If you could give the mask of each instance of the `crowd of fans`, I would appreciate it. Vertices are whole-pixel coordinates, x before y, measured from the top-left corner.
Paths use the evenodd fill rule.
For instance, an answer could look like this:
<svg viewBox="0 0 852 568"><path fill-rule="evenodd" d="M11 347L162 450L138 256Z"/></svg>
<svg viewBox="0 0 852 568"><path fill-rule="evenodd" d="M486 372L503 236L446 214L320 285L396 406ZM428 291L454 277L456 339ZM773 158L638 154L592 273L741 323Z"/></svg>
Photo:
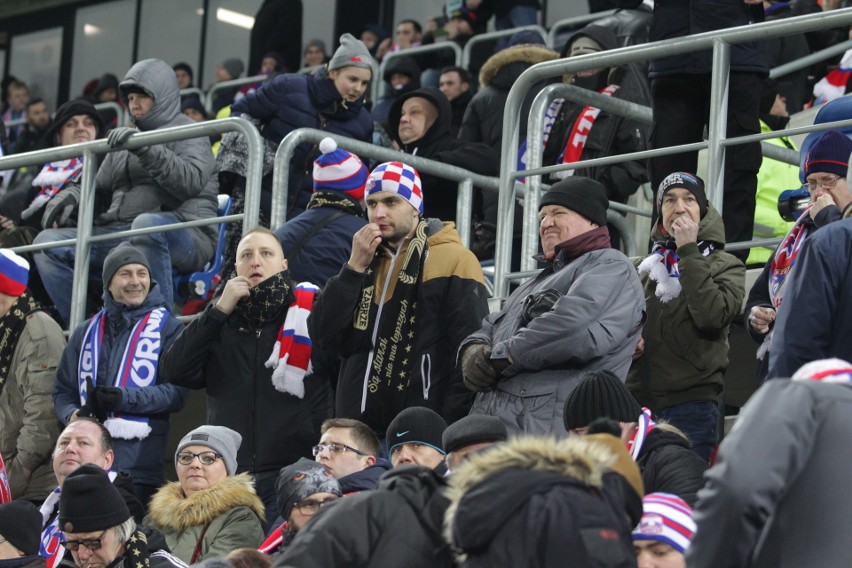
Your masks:
<svg viewBox="0 0 852 568"><path fill-rule="evenodd" d="M458 0L426 26L403 19L391 39L376 25L342 37L332 54L318 39L305 42L304 72L288 73L285 57L269 51L259 58L264 81L219 90L209 109L194 88L191 66L150 59L137 62L120 79L108 73L93 83L90 94L50 110L18 80L8 82L5 120L27 119L4 133L3 151L24 152L105 138L112 151L96 163L94 235L216 217L219 193L243 210L248 147L241 133L136 147L132 135L208 119L210 111L251 120L264 138L261 227L227 231L217 293L206 296L189 324L179 320L173 275L201 270L217 253L215 227L193 227L91 243L88 318L65 335L76 249L68 245L17 254L14 247L76 239L83 157L5 173L0 209L0 568L73 565L83 568L167 568L199 563L212 567L419 566L849 566L852 552L841 533L850 496L844 472L852 383L848 288L852 279L852 193L847 184L852 141L840 130L813 133L805 141L801 169L754 155L754 144L728 151L724 212L710 203L693 154L553 173L538 208L541 271L491 310L481 261L493 255L495 196L479 192L471 211L480 241L466 248L456 226L456 184L417 171L405 158L414 154L492 177L499 171L503 110L509 89L523 71L536 63L838 6L825 3L730 0L713 9L617 0L623 9L571 34L557 53L530 30L517 31L500 50L467 69L425 57L392 56L380 78L378 60L441 36L463 45L493 15L500 30L536 22L537 1ZM707 119L710 68L704 52L585 71L557 79L580 89L653 107L653 127L562 97L545 111L544 165L564 164L697 140ZM787 50L768 42L733 48L729 136L780 130L808 102L816 75L794 86L764 79ZM304 127L396 148L397 160L372 165L330 139L298 146L290 163L286 224L268 229L275 150L288 132ZM722 444L720 406L732 324L740 318L757 344L756 392ZM610 201L622 202L650 181L655 215L647 256L630 260L619 249L620 236L607 224ZM168 452L170 414L182 412L191 389L206 392L206 422L182 436L173 455ZM746 289L746 254L726 252L725 244L754 236L779 236L781 245L747 257L763 273ZM806 205L785 221L775 209L782 190L797 188ZM232 57L216 68L219 82L240 77L243 61ZM817 47L833 30L777 40ZM370 81L385 81L390 88L378 101L368 101ZM95 108L105 101L128 111L134 127L123 126L113 108ZM525 108L546 83L533 86ZM524 143L517 166L528 162Z"/></svg>

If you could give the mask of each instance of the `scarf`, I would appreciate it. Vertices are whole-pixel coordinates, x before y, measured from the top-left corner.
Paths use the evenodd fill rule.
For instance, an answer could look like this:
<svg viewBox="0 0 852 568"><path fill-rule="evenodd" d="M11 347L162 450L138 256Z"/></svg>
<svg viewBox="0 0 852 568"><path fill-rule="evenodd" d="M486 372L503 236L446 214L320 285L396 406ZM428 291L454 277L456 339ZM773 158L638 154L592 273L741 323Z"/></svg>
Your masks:
<svg viewBox="0 0 852 568"><path fill-rule="evenodd" d="M164 308L158 308L149 312L135 324L130 334L112 386L127 388L142 388L157 385L157 372L161 343L161 334L171 314ZM78 383L81 405L85 405L88 397L86 379L91 379L92 383L96 384L99 358L107 315L105 310L102 310L91 319L84 335L78 366ZM103 424L114 438L130 440L136 438L145 439L151 432L147 417L113 412Z"/></svg>
<svg viewBox="0 0 852 568"><path fill-rule="evenodd" d="M71 181L77 179L82 172L83 158L79 157L67 160L49 163L45 165L37 176L33 179L32 186L41 188L33 200L21 214L21 219L28 219L46 203L62 190Z"/></svg>
<svg viewBox="0 0 852 568"><path fill-rule="evenodd" d="M627 449L634 461L637 461L649 433L652 430L656 427L656 423L653 421L651 412L648 408L642 407L642 413L638 420L637 426L627 444Z"/></svg>
<svg viewBox="0 0 852 568"><path fill-rule="evenodd" d="M591 130L602 109L589 106L585 106L575 121L567 138L565 148L558 159L560 163L564 164L577 162L581 160L582 153ZM611 84L597 92L605 96L611 96L619 89L619 85ZM574 175L575 169L556 172L551 176L555 178L562 179Z"/></svg>
<svg viewBox="0 0 852 568"><path fill-rule="evenodd" d="M331 190L318 190L313 193L306 208L308 210L321 207L331 207L345 211L353 215L360 217L364 217L364 212L360 205L351 197L339 191Z"/></svg>
<svg viewBox="0 0 852 568"><path fill-rule="evenodd" d="M124 558L126 561L123 565L135 568L150 568L150 554L148 547L147 536L140 530L136 530L132 536L125 542L125 553Z"/></svg>
<svg viewBox="0 0 852 568"><path fill-rule="evenodd" d="M11 491L9 486L7 473L2 455L0 453L0 504L7 503L12 501Z"/></svg>
<svg viewBox="0 0 852 568"><path fill-rule="evenodd" d="M826 383L848 384L852 383L852 364L839 358L829 358L810 362L804 365L793 375L792 379L797 381L808 380L820 381Z"/></svg>
<svg viewBox="0 0 852 568"><path fill-rule="evenodd" d="M296 536L297 532L289 530L289 526L287 521L286 521L272 531L258 548L259 552L272 555L279 553L283 553Z"/></svg>
<svg viewBox="0 0 852 568"><path fill-rule="evenodd" d="M852 75L852 49L845 52L837 68L831 71L814 85L813 92L814 98L812 106L819 106L844 95L847 83Z"/></svg>
<svg viewBox="0 0 852 568"><path fill-rule="evenodd" d="M292 288L289 272L285 270L273 275L249 290L249 296L238 303L234 312L237 319L237 326L239 331L247 333L253 333L261 329L269 323L277 320L283 312L295 299Z"/></svg>
<svg viewBox="0 0 852 568"><path fill-rule="evenodd" d="M561 98L556 98L550 104L545 112L544 118L543 129L542 148L546 148L553 127L557 120L565 99ZM527 139L523 139L518 151L517 170L521 171L525 170L528 162L527 149ZM521 183L525 183L525 178L517 178Z"/></svg>
<svg viewBox="0 0 852 568"><path fill-rule="evenodd" d="M2 393L7 378L11 370L11 363L14 356L19 339L26 325L26 316L40 308L27 289L11 306L9 310L0 320L0 393Z"/></svg>
<svg viewBox="0 0 852 568"><path fill-rule="evenodd" d="M312 370L310 360L312 348L312 343L308 333L307 323L318 287L308 282L302 282L296 286L294 292L295 300L289 307L271 355L265 363L265 367L273 369L272 380L274 388L280 392L291 394L302 399L305 393L304 382L305 375Z"/></svg>
<svg viewBox="0 0 852 568"><path fill-rule="evenodd" d="M679 259L676 252L677 247L673 239L664 241L656 241L653 246L651 254L642 261L638 268L639 274L648 273L650 279L657 283L655 289L655 296L664 304L678 297L682 289L679 279L679 268L678 263ZM702 256L706 257L713 252L715 245L709 241L698 241L698 246Z"/></svg>
<svg viewBox="0 0 852 568"><path fill-rule="evenodd" d="M370 284L361 290L361 296L353 322L355 329L364 332L372 331L372 348L369 352L363 387L361 414L365 412L368 393L378 400L377 407L390 413L403 407L406 392L410 385L415 355L411 353L414 343L417 307L424 263L428 254L427 233L427 223L421 220L416 228L415 233L408 245L394 288L393 296L386 299L389 282L399 251L394 254L374 321L369 321L375 286L373 277L378 259L369 268L364 282ZM424 399L428 399L429 385L425 383L428 373L424 373ZM381 317L386 313L388 317Z"/></svg>

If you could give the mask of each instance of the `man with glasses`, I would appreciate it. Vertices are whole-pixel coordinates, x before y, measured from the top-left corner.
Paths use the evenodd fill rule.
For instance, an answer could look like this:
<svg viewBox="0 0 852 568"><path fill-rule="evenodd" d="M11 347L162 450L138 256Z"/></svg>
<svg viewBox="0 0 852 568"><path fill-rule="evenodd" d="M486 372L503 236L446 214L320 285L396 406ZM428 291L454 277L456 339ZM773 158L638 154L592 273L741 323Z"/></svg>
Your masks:
<svg viewBox="0 0 852 568"><path fill-rule="evenodd" d="M60 499L59 527L62 532L62 545L70 551L75 564L81 568L137 568L141 566L149 568L185 568L185 564L164 550L158 549L154 540L149 543L146 534L139 530L126 504L106 473L96 465L87 464L80 467L68 476L63 484Z"/></svg>
<svg viewBox="0 0 852 568"><path fill-rule="evenodd" d="M312 448L316 461L327 467L338 481L342 492L348 494L365 490L375 489L379 479L391 466L389 461L380 457L380 444L376 435L370 427L358 420L343 418L326 419L321 428L320 443Z"/></svg>

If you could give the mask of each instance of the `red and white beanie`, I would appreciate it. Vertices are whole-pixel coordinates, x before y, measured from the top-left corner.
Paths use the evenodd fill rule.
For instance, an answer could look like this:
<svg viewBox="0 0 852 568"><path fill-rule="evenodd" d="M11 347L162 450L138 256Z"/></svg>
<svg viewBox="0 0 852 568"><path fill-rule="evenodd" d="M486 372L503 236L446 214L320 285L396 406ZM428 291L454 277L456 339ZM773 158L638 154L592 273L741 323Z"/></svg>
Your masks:
<svg viewBox="0 0 852 568"><path fill-rule="evenodd" d="M366 192L368 196L378 192L389 192L398 194L411 204L422 216L424 211L422 185L418 172L412 167L400 162L386 162L377 166L371 173L367 181Z"/></svg>
<svg viewBox="0 0 852 568"><path fill-rule="evenodd" d="M332 138L328 137L321 141L319 147L322 155L314 161L313 174L313 185L314 191L323 190L331 190L340 191L360 201L364 195L364 190L368 174L367 169L359 157L344 150L338 148L337 144Z"/></svg>
<svg viewBox="0 0 852 568"><path fill-rule="evenodd" d="M829 358L810 362L802 366L792 377L793 380L816 380L828 383L852 383L852 364L844 360L837 358Z"/></svg>
<svg viewBox="0 0 852 568"><path fill-rule="evenodd" d="M684 555L696 530L696 525L692 517L693 512L691 507L679 497L673 494L658 492L646 495L643 499L643 513L640 523L632 532L633 540L652 540L662 542L671 546Z"/></svg>
<svg viewBox="0 0 852 568"><path fill-rule="evenodd" d="M9 249L0 249L0 293L12 296L19 297L25 292L28 282L28 277L30 266L26 259L25 259Z"/></svg>

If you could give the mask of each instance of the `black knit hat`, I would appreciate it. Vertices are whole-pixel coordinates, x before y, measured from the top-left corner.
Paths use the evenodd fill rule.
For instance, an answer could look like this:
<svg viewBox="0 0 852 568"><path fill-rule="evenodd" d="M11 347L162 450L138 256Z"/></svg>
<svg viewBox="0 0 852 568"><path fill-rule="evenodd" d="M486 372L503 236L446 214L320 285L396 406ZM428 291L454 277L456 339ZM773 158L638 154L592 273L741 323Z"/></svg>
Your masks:
<svg viewBox="0 0 852 568"><path fill-rule="evenodd" d="M642 408L624 384L615 374L610 371L603 370L586 373L581 381L570 394L565 404L563 419L566 430L586 427L599 418L605 417L622 422L635 422L642 413Z"/></svg>
<svg viewBox="0 0 852 568"><path fill-rule="evenodd" d="M284 520L288 520L293 507L312 495L319 493L329 493L342 496L338 481L334 477L331 471L324 465L306 458L301 458L296 462L282 468L276 481L276 502L278 510Z"/></svg>
<svg viewBox="0 0 852 568"><path fill-rule="evenodd" d="M604 186L595 180L578 176L571 176L556 183L542 196L539 206L539 212L543 206L552 205L558 205L569 209L581 215L590 221L600 226L605 226L607 222L607 210L609 203Z"/></svg>
<svg viewBox="0 0 852 568"><path fill-rule="evenodd" d="M55 113L53 123L45 135L45 140L55 145L59 145L55 138L61 131L65 123L74 116L81 115L86 115L91 117L96 127L96 138L104 137L105 129L103 119L98 111L91 102L81 99L75 99L67 102L60 106Z"/></svg>
<svg viewBox="0 0 852 568"><path fill-rule="evenodd" d="M442 448L442 436L447 427L445 420L433 410L423 407L410 407L400 412L389 425L386 434L389 455L395 446L410 443L418 443L428 445L443 454L447 453Z"/></svg>
<svg viewBox="0 0 852 568"><path fill-rule="evenodd" d="M132 516L124 500L109 478L107 472L92 464L84 464L66 477L61 489L59 505L59 527L63 532L80 533L99 531L120 525Z"/></svg>
<svg viewBox="0 0 852 568"><path fill-rule="evenodd" d="M102 276L104 289L107 289L112 278L119 269L128 264L140 264L146 267L150 274L150 266L147 258L143 252L128 242L124 242L112 249L104 260Z"/></svg>
<svg viewBox="0 0 852 568"><path fill-rule="evenodd" d="M843 177L847 176L850 154L852 154L852 140L845 135L835 130L828 130L820 136L807 152L804 166L805 176L818 172L827 172Z"/></svg>
<svg viewBox="0 0 852 568"><path fill-rule="evenodd" d="M701 218L705 217L708 207L708 203L703 180L699 177L693 174L686 172L675 172L670 174L661 182L657 192L656 202L657 212L661 211L661 206L664 195L670 190L674 188L683 188L691 192L695 197L699 205Z"/></svg>
<svg viewBox="0 0 852 568"><path fill-rule="evenodd" d="M468 415L447 427L442 436L443 448L448 453L461 449L467 446L480 443L505 441L508 437L507 428L500 419L494 416L480 415Z"/></svg>
<svg viewBox="0 0 852 568"><path fill-rule="evenodd" d="M28 556L36 556L39 552L40 536L43 522L41 514L37 508L29 501L13 501L5 504L0 504L0 537L4 538L13 546Z"/></svg>

